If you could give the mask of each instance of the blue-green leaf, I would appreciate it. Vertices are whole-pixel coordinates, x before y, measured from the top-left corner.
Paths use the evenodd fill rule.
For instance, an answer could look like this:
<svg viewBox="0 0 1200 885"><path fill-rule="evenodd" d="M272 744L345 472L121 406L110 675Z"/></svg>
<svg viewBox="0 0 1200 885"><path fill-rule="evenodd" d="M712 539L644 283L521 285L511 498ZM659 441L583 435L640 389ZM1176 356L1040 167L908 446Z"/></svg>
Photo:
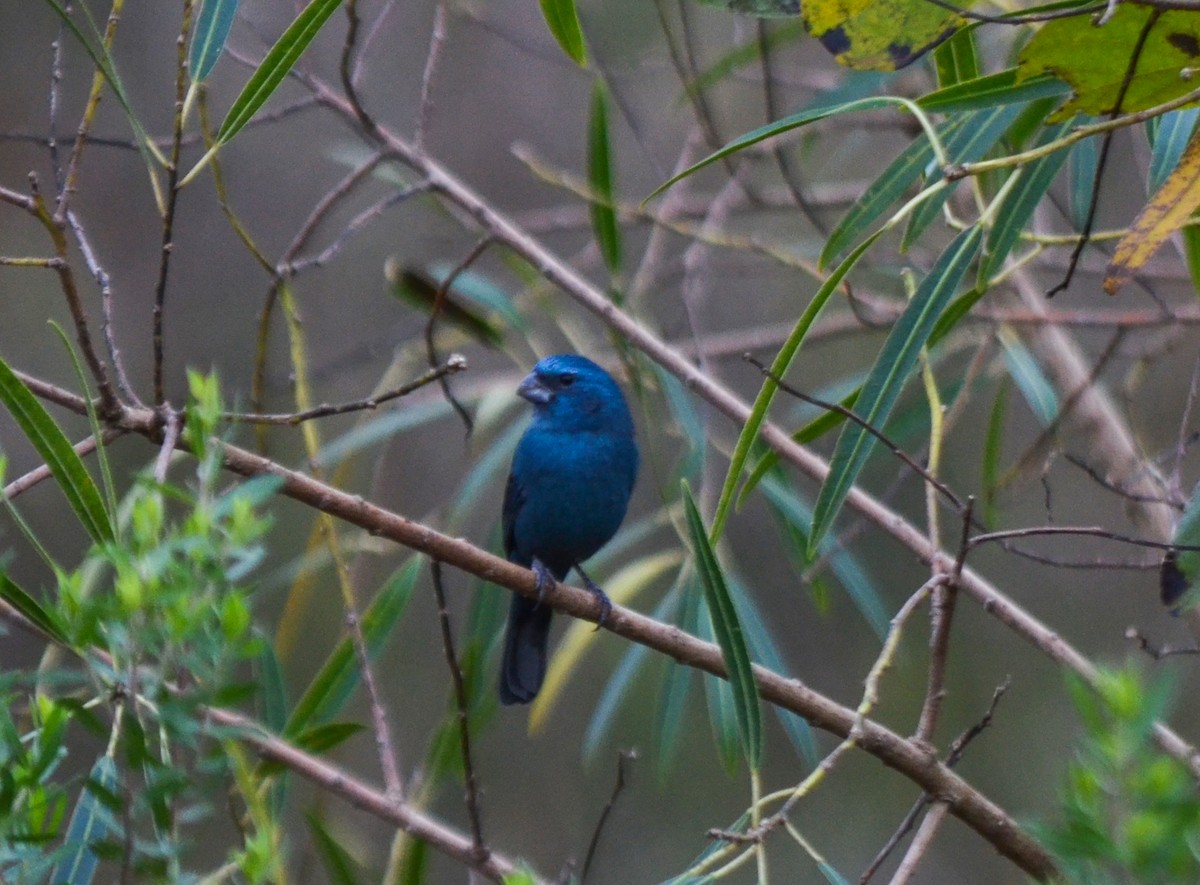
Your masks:
<svg viewBox="0 0 1200 885"><path fill-rule="evenodd" d="M1084 228L1094 199L1096 172L1099 160L1099 138L1091 137L1079 142L1070 150L1068 166L1069 186L1069 203L1071 219L1074 229L1081 232ZM1091 121L1077 117L1076 125Z"/></svg>
<svg viewBox="0 0 1200 885"><path fill-rule="evenodd" d="M237 13L240 0L204 0L200 13L197 19L189 58L189 74L194 82L201 82L207 78L222 53Z"/></svg>
<svg viewBox="0 0 1200 885"><path fill-rule="evenodd" d="M981 290L1002 265L1037 206L1046 193L1067 158L1068 150L1059 150L1032 163L1018 173L1022 176L1006 197L996 216L986 241L984 259L980 262L979 281ZM1038 141L1040 147L1060 138L1068 132L1072 125L1070 121L1044 129Z"/></svg>
<svg viewBox="0 0 1200 885"><path fill-rule="evenodd" d="M1167 113L1148 122L1147 127L1151 135L1152 151L1148 174L1147 193L1152 194L1158 191L1169 174L1178 166L1180 159L1200 117L1200 108L1188 108Z"/></svg>
<svg viewBox="0 0 1200 885"><path fill-rule="evenodd" d="M724 658L745 756L752 770L760 770L763 748L763 737L757 689L740 621L716 556L686 480L681 483L683 500L690 541L716 638Z"/></svg>
<svg viewBox="0 0 1200 885"><path fill-rule="evenodd" d="M70 442L39 401L1 358L0 361L0 398L46 464L76 515L92 539L98 543L112 541L115 536L113 526L99 489Z"/></svg>
<svg viewBox="0 0 1200 885"><path fill-rule="evenodd" d="M311 0L270 49L230 107L217 132L213 146L181 181L184 185L203 168L219 148L230 142L268 100L321 30L332 14L341 4L343 0Z"/></svg>
<svg viewBox="0 0 1200 885"><path fill-rule="evenodd" d="M981 228L975 226L961 233L949 246L923 281L907 307L888 335L856 403L856 414L874 427L882 427L917 361L937 320L954 294L978 250L982 234ZM840 435L830 464L830 471L823 484L814 510L813 529L809 539L808 556L813 556L833 522L873 448L874 439L861 425L847 422Z"/></svg>
<svg viewBox="0 0 1200 885"><path fill-rule="evenodd" d="M1059 411L1058 398L1054 388L1025 346L1021 342L1010 330L1001 328L999 336L1008 372L1041 425L1047 428L1056 418Z"/></svg>
<svg viewBox="0 0 1200 885"><path fill-rule="evenodd" d="M89 885L92 881L100 859L92 846L104 841L119 828L110 805L114 802L118 787L118 774L114 760L106 755L100 757L94 765L72 813L64 844L66 852L56 865L50 876L50 885Z"/></svg>

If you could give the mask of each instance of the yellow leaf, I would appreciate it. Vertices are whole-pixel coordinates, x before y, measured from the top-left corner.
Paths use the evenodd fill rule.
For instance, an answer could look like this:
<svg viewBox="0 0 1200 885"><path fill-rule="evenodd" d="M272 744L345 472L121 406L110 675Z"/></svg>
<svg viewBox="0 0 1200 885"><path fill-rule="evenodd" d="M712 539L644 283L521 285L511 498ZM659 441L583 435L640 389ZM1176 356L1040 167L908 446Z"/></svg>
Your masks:
<svg viewBox="0 0 1200 885"><path fill-rule="evenodd" d="M1200 205L1200 128L1192 136L1178 164L1118 243L1107 269L1103 285L1106 292L1112 296L1131 279L1172 234L1180 228Z"/></svg>
<svg viewBox="0 0 1200 885"><path fill-rule="evenodd" d="M552 656L543 685L530 710L529 731L532 735L539 731L548 721L552 708L563 692L570 677L584 654L593 644L598 635L591 622L575 620L568 629ZM624 605L659 576L678 566L682 561L682 552L675 550L657 553L638 560L625 567L606 582L607 593L615 604Z"/></svg>

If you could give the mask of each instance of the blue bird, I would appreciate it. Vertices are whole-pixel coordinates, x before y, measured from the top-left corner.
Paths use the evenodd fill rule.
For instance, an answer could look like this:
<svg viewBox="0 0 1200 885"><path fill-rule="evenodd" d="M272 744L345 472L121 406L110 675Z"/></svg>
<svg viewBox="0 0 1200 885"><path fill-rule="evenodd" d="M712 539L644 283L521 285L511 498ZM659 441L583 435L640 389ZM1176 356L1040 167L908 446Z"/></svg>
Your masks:
<svg viewBox="0 0 1200 885"><path fill-rule="evenodd" d="M529 703L538 693L545 675L551 608L539 603L542 593L574 568L604 607L601 624L612 606L605 594L583 571L580 565L611 539L622 522L637 474L638 458L631 415L621 390L606 371L581 355L563 354L543 358L520 384L516 392L534 406L534 419L517 445L505 491L502 517L505 551L508 559L537 573L538 601L515 595L511 602L500 675L499 696L503 704Z"/></svg>

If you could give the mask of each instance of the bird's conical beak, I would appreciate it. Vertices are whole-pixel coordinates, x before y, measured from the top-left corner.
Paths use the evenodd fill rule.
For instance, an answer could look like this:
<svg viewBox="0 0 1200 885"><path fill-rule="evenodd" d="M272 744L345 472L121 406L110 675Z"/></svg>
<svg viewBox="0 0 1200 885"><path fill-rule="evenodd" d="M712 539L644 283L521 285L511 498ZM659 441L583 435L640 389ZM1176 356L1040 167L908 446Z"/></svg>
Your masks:
<svg viewBox="0 0 1200 885"><path fill-rule="evenodd" d="M549 402L553 395L551 390L545 386L535 373L530 373L523 380L517 389L517 395L536 405L543 405Z"/></svg>

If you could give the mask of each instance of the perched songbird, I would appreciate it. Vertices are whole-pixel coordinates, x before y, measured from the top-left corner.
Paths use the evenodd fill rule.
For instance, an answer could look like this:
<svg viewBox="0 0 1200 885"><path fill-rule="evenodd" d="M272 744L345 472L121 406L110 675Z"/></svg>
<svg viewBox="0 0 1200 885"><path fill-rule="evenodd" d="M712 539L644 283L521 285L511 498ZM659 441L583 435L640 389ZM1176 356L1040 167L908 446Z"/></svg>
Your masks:
<svg viewBox="0 0 1200 885"><path fill-rule="evenodd" d="M517 444L502 506L506 558L536 571L539 595L576 568L586 587L600 598L606 614L611 605L603 592L579 567L612 538L623 519L637 473L638 457L632 420L624 396L610 375L595 363L578 355L564 354L542 358L516 391L534 406L534 420ZM545 674L551 609L535 600L515 595L511 603L500 676L499 695L503 704L528 703L537 695Z"/></svg>

